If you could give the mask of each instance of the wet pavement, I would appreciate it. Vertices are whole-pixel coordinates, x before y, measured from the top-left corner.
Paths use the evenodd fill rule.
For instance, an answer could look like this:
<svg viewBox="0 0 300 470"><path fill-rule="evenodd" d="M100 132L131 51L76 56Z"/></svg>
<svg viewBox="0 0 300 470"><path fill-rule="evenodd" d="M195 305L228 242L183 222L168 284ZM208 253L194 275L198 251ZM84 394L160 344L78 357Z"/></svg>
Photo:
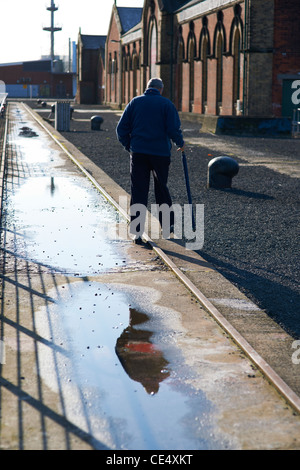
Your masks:
<svg viewBox="0 0 300 470"><path fill-rule="evenodd" d="M165 450L242 449L295 449L300 447L300 419L188 291L147 246L135 246L124 235L128 224L20 104L10 103L9 109L10 120L8 138L7 169L1 229L1 338L5 345L5 361L1 364L0 393L1 420L0 435L0 449L135 449ZM24 127L30 128L31 135L24 135Z"/></svg>

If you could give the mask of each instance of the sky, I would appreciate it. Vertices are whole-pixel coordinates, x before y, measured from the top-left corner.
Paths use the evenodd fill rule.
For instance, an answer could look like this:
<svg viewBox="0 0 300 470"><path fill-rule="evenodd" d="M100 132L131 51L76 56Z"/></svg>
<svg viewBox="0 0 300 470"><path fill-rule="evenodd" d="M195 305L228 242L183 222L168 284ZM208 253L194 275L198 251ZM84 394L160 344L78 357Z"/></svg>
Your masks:
<svg viewBox="0 0 300 470"><path fill-rule="evenodd" d="M0 64L37 60L43 55L50 55L50 33L42 29L51 25L51 14L46 8L51 5L51 0L0 0L0 15L1 19L0 32ZM54 49L55 55L69 55L69 40L77 42L79 27L82 34L95 35L107 35L114 0L56 0L55 4L58 8L54 15L54 25L63 28L54 34ZM144 0L117 0L117 6L138 7L143 7Z"/></svg>

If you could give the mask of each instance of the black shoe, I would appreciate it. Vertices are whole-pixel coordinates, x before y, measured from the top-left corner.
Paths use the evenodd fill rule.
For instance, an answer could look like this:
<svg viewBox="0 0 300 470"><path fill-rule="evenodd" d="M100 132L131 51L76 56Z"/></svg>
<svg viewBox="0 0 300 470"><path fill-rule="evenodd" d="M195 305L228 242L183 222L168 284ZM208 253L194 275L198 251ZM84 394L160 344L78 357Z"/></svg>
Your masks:
<svg viewBox="0 0 300 470"><path fill-rule="evenodd" d="M133 239L133 243L139 245L143 245L143 241L141 237L136 237Z"/></svg>

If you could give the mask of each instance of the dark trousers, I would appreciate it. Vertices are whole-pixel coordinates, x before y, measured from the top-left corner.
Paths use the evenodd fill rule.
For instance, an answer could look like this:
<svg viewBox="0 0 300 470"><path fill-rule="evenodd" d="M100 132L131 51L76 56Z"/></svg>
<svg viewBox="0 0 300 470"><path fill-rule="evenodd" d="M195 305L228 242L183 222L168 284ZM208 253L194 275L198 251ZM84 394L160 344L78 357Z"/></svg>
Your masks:
<svg viewBox="0 0 300 470"><path fill-rule="evenodd" d="M167 186L170 162L170 157L139 154L135 153L131 155L130 162L131 188L131 206L135 204L140 204L147 208L151 172L153 174L154 182L154 188L156 204L159 205L166 204L170 207L172 206L172 202L168 187ZM171 211L170 218L170 225L174 225L174 215ZM133 222L135 218L139 216L139 214L131 214L131 222ZM162 225L161 213L159 213L159 220ZM141 226L139 230L144 229Z"/></svg>

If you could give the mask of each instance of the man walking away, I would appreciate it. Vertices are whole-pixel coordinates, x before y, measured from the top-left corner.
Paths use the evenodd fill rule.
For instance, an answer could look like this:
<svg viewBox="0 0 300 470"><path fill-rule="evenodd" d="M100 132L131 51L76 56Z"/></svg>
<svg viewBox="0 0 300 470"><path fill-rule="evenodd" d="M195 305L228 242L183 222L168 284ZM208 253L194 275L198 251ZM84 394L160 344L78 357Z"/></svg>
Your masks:
<svg viewBox="0 0 300 470"><path fill-rule="evenodd" d="M151 172L153 174L156 205L166 204L171 208L172 202L167 185L171 153L172 141L183 151L184 144L178 112L170 100L162 96L164 86L161 78L153 78L147 83L147 88L143 95L134 98L126 107L116 129L118 139L130 154L131 196L131 208L137 204L144 208L144 220L146 215ZM145 219L139 226L131 230L135 243L142 243L141 234L143 233ZM131 228L134 227L134 221L138 216L140 222L143 217L131 210ZM171 231L174 224L174 215L171 211L170 226ZM162 217L160 211L160 222L162 225Z"/></svg>

